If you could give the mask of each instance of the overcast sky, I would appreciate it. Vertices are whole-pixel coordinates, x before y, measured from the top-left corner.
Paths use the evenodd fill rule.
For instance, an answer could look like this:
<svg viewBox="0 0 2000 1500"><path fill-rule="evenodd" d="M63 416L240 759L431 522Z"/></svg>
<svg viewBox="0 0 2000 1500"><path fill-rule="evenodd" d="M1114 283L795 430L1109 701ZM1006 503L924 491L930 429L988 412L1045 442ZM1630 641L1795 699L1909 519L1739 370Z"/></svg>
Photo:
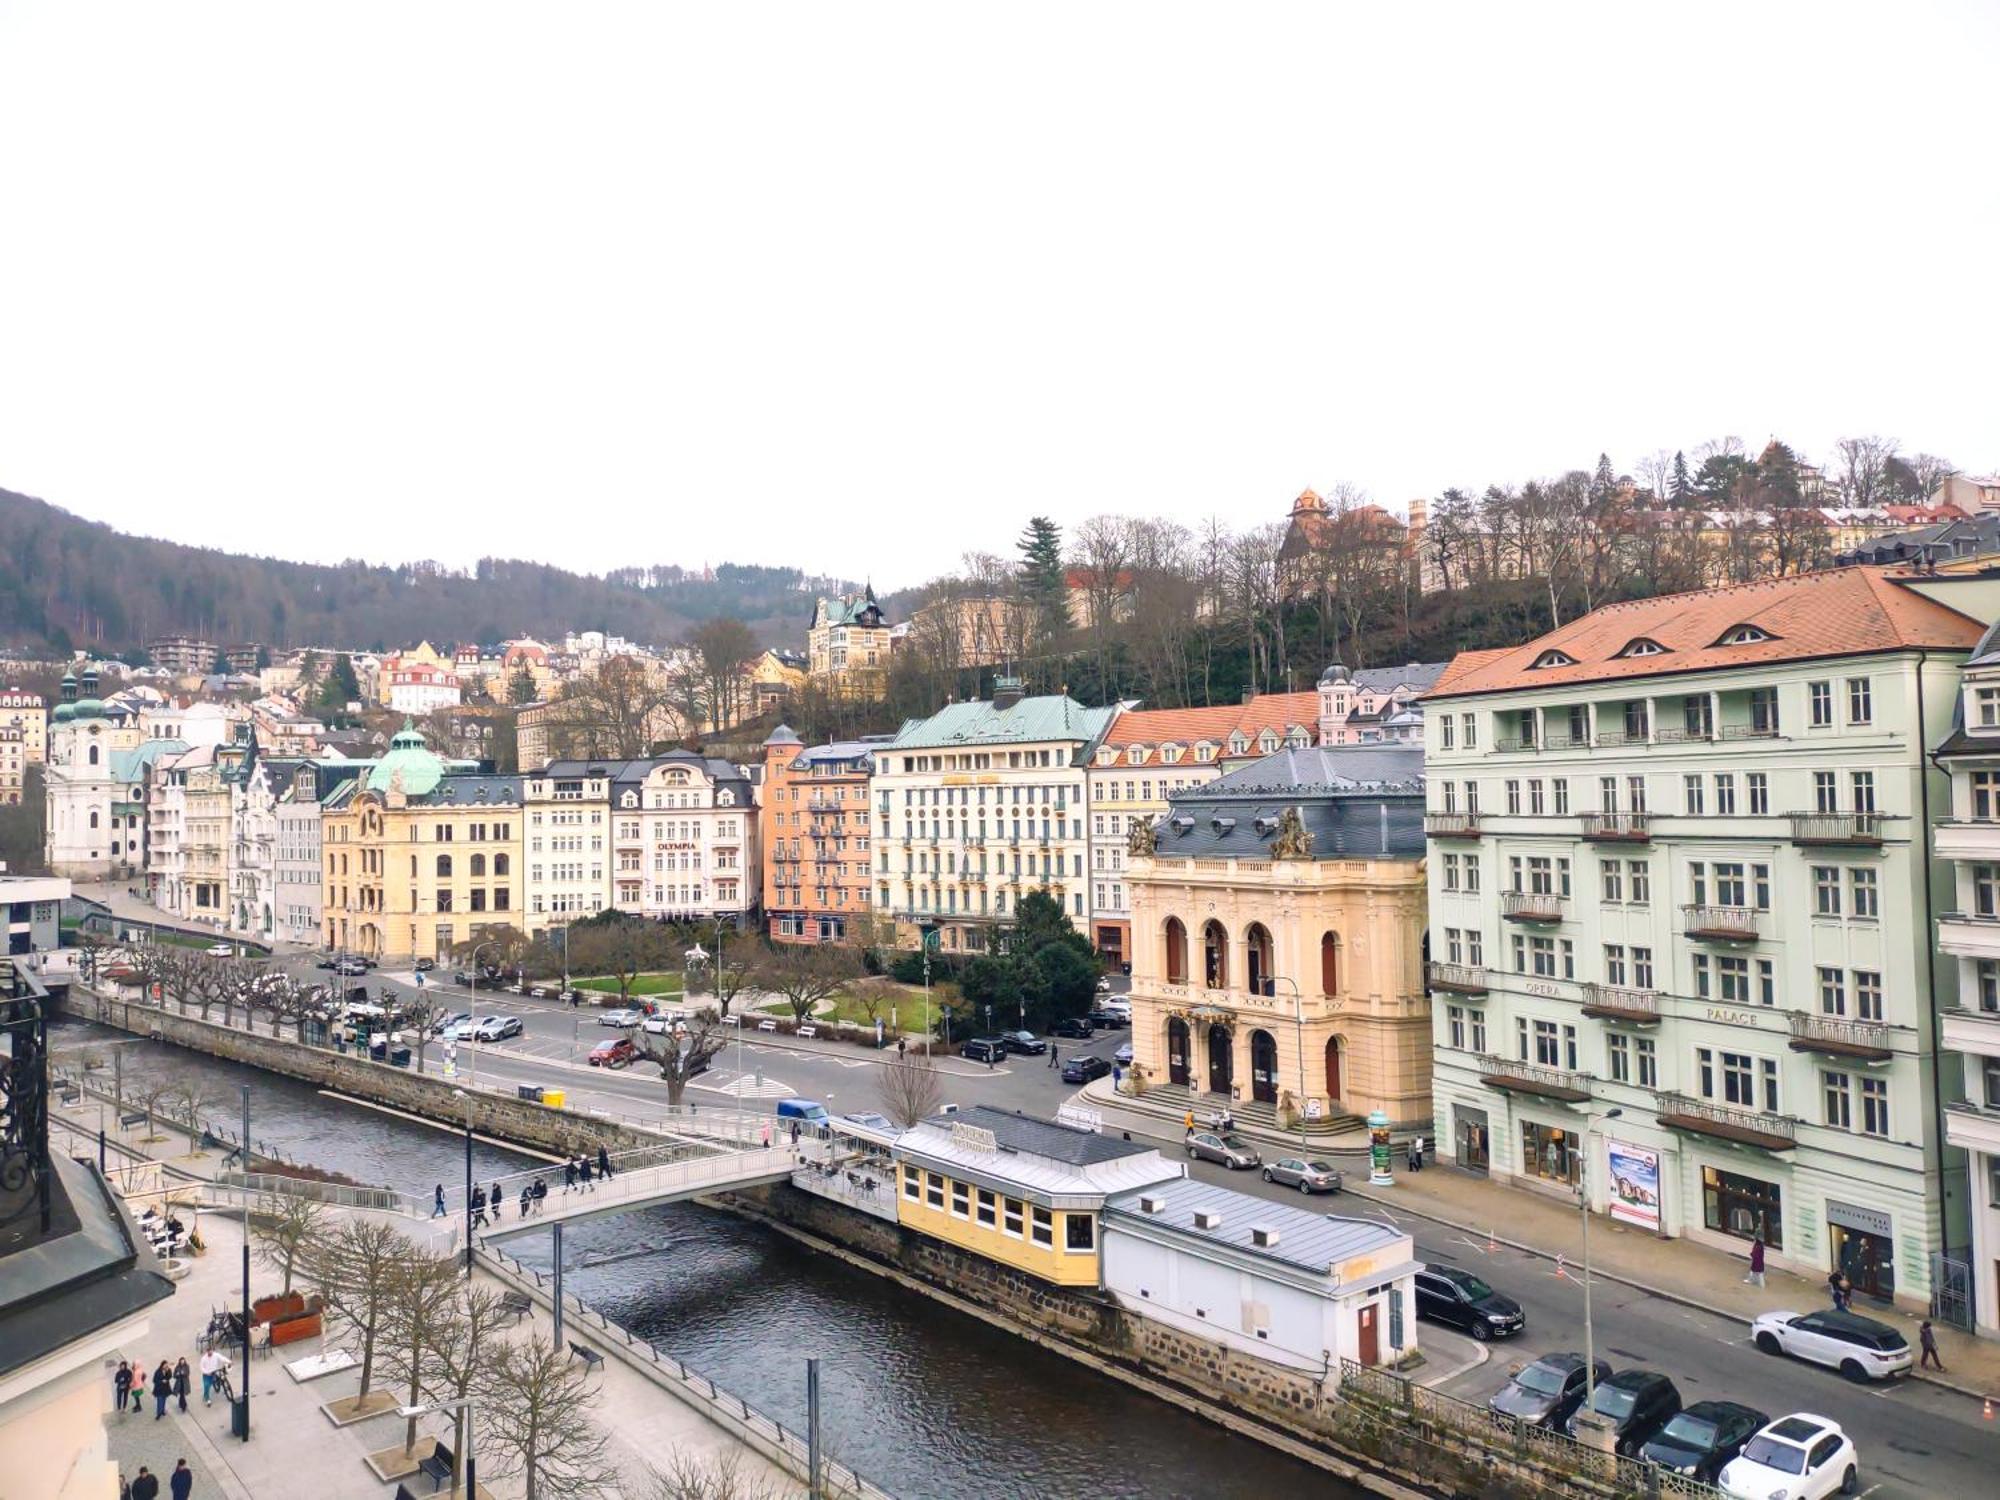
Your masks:
<svg viewBox="0 0 2000 1500"><path fill-rule="evenodd" d="M0 483L130 530L300 559L528 556L594 571L634 562L767 561L913 584L975 546L1003 550L1033 511L1070 523L1108 509L1248 523L1282 516L1299 488L1352 482L1391 506L1450 485L1484 485L1738 433L1754 448L1775 433L1817 458L1842 434L1879 431L1978 471L1996 467L2000 6L1984 5L957 5L80 4L0 2Z"/></svg>

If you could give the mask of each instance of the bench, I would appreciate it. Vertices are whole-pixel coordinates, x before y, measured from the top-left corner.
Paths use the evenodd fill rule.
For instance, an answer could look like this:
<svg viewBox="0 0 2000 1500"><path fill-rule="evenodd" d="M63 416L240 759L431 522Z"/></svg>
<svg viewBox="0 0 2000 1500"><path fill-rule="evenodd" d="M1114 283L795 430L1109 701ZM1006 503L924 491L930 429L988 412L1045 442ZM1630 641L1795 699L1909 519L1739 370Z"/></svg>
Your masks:
<svg viewBox="0 0 2000 1500"><path fill-rule="evenodd" d="M523 1292L506 1292L501 1299L501 1307L503 1311L512 1314L516 1324L533 1311L533 1301Z"/></svg>
<svg viewBox="0 0 2000 1500"><path fill-rule="evenodd" d="M761 1032L775 1032L777 1028L776 1020L770 1019L764 1019L759 1022L757 1028Z"/></svg>
<svg viewBox="0 0 2000 1500"><path fill-rule="evenodd" d="M605 1357L598 1351L571 1338L568 1345L571 1355L582 1359L585 1363L587 1372L591 1369L602 1365Z"/></svg>
<svg viewBox="0 0 2000 1500"><path fill-rule="evenodd" d="M796 1035L805 1038L815 1038L817 1034L816 1026L809 1024L801 1024L796 1029Z"/></svg>
<svg viewBox="0 0 2000 1500"><path fill-rule="evenodd" d="M433 1494L441 1484L450 1480L452 1476L454 1457L453 1450L441 1441L436 1441L432 1452L419 1460L418 1470L433 1480Z"/></svg>

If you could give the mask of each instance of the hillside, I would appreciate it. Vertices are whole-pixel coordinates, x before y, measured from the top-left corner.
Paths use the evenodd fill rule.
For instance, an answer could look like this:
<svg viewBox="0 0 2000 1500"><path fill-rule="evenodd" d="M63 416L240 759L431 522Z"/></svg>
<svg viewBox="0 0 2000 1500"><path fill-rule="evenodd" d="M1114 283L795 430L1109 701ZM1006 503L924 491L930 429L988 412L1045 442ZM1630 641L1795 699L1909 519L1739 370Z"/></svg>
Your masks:
<svg viewBox="0 0 2000 1500"><path fill-rule="evenodd" d="M516 559L483 558L472 572L455 572L430 563L314 565L195 547L123 533L25 495L0 489L0 647L77 646L112 654L162 634L186 633L219 642L378 648L417 640L494 642L517 634L552 635L595 627L652 646L677 642L699 621L726 613L742 618L765 645L802 647L814 594L801 590L802 570L725 564L708 580L673 566L627 568L603 578ZM273 535L268 516L259 536Z"/></svg>

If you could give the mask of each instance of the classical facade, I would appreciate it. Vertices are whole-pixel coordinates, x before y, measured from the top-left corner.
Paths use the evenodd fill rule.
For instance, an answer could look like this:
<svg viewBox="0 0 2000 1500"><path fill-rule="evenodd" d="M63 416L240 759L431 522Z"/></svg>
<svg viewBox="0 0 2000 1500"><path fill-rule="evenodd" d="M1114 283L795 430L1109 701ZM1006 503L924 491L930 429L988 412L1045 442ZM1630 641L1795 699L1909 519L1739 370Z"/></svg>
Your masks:
<svg viewBox="0 0 2000 1500"><path fill-rule="evenodd" d="M326 947L397 962L426 956L442 962L492 928L518 924L523 831L522 777L481 774L457 768L428 749L420 732L407 725L392 740L390 750L366 773L321 796L322 939Z"/></svg>
<svg viewBox="0 0 2000 1500"><path fill-rule="evenodd" d="M27 761L24 735L20 728L11 724L0 724L0 805L19 805L22 800Z"/></svg>
<svg viewBox="0 0 2000 1500"><path fill-rule="evenodd" d="M891 653L891 629L870 588L860 595L817 599L808 633L808 674L813 680L847 695L878 696L885 684Z"/></svg>
<svg viewBox="0 0 2000 1500"><path fill-rule="evenodd" d="M783 724L764 742L765 762L759 817L766 931L773 941L826 942L858 936L862 918L871 910L873 885L868 784L874 752L885 740L846 741L807 747Z"/></svg>
<svg viewBox="0 0 2000 1500"><path fill-rule="evenodd" d="M0 728L12 727L20 732L24 764L42 764L46 758L47 707L40 694L17 688L9 687L0 691Z"/></svg>
<svg viewBox="0 0 2000 1500"><path fill-rule="evenodd" d="M1316 684L1320 702L1319 742L1326 745L1377 743L1422 744L1422 717L1415 703L1436 681L1448 664L1435 661L1388 668L1351 670L1338 663L1328 668Z"/></svg>
<svg viewBox="0 0 2000 1500"><path fill-rule="evenodd" d="M1086 919L1085 764L1116 710L1087 708L1066 696L1025 697L1015 679L1001 678L992 701L963 701L908 725L876 754L873 780L876 909L895 918L899 943L914 948L925 928L936 928L945 951L984 951L993 927L1005 924L1023 892L1046 888L1081 927Z"/></svg>
<svg viewBox="0 0 2000 1500"><path fill-rule="evenodd" d="M134 749L142 739L137 711L117 700L98 700L96 674L87 668L82 677L65 676L62 687L63 699L54 710L48 734L48 760L45 781L47 859L52 873L78 880L129 879L142 873L144 862L144 815L125 795L129 782L121 781L112 761L116 752Z"/></svg>
<svg viewBox="0 0 2000 1500"><path fill-rule="evenodd" d="M1275 1119L1336 1127L1379 1108L1399 1127L1428 1129L1430 1117L1430 1006L1424 988L1423 762L1421 753L1403 746L1286 749L1201 787L1173 795L1166 818L1134 831L1129 869L1133 906L1133 1048L1141 1085L1269 1107Z"/></svg>
<svg viewBox="0 0 2000 1500"><path fill-rule="evenodd" d="M1863 1295L1925 1302L1935 1252L1961 1241L1966 1208L1951 1183L1935 1094L1934 1012L1954 993L1954 967L1934 955L1926 914L1951 902L1943 869L1931 863L1929 821L1951 791L1927 755L1950 730L1961 665L1982 630L1891 572L1852 568L1608 606L1518 648L1462 654L1425 698L1438 1146L1463 1167L1568 1195L1583 1174L1594 1206L1639 1227L1742 1251L1761 1233L1772 1262L1814 1277L1839 1266Z"/></svg>

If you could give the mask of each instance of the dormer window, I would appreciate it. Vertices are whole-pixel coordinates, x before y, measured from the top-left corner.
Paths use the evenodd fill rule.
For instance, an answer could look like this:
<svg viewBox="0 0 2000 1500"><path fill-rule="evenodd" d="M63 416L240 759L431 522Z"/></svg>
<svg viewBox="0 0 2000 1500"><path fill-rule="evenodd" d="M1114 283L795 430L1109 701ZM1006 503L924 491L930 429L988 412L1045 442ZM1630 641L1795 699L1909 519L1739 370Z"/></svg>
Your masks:
<svg viewBox="0 0 2000 1500"><path fill-rule="evenodd" d="M1279 743L1277 735L1272 731L1266 730L1259 736L1258 745L1260 751L1264 753L1271 753L1277 750Z"/></svg>
<svg viewBox="0 0 2000 1500"><path fill-rule="evenodd" d="M1239 732L1231 736L1228 745L1231 754L1244 754L1248 748L1248 739Z"/></svg>
<svg viewBox="0 0 2000 1500"><path fill-rule="evenodd" d="M1146 754L1145 746L1135 744L1128 749L1127 756L1128 764L1136 766L1144 762Z"/></svg>
<svg viewBox="0 0 2000 1500"><path fill-rule="evenodd" d="M1215 746L1208 742L1201 742L1195 746L1196 760L1200 763L1207 763L1213 761L1215 754Z"/></svg>
<svg viewBox="0 0 2000 1500"><path fill-rule="evenodd" d="M1745 623L1736 626L1725 632L1716 644L1720 646L1737 646L1761 643L1775 639L1769 632L1753 624Z"/></svg>
<svg viewBox="0 0 2000 1500"><path fill-rule="evenodd" d="M1167 764L1178 764L1182 754L1182 747L1174 744L1168 744L1163 746L1161 751L1163 762Z"/></svg>
<svg viewBox="0 0 2000 1500"><path fill-rule="evenodd" d="M1640 637L1631 641L1616 654L1617 658L1647 657L1667 653L1668 649L1650 638Z"/></svg>
<svg viewBox="0 0 2000 1500"><path fill-rule="evenodd" d="M1236 819L1222 816L1211 817L1211 829L1218 836L1226 835L1236 826Z"/></svg>
<svg viewBox="0 0 2000 1500"><path fill-rule="evenodd" d="M1541 653L1531 665L1530 670L1537 670L1576 665L1576 658L1559 649L1552 648Z"/></svg>
<svg viewBox="0 0 2000 1500"><path fill-rule="evenodd" d="M1971 724L1979 730L2000 731L2000 686L1980 686L1971 690Z"/></svg>
<svg viewBox="0 0 2000 1500"><path fill-rule="evenodd" d="M1195 825L1195 821L1192 817L1184 815L1177 815L1170 819L1170 825L1177 836L1184 836L1192 831Z"/></svg>
<svg viewBox="0 0 2000 1500"><path fill-rule="evenodd" d="M1112 765L1116 758L1116 752L1112 747L1104 746L1098 751L1097 758L1098 764L1104 766Z"/></svg>

